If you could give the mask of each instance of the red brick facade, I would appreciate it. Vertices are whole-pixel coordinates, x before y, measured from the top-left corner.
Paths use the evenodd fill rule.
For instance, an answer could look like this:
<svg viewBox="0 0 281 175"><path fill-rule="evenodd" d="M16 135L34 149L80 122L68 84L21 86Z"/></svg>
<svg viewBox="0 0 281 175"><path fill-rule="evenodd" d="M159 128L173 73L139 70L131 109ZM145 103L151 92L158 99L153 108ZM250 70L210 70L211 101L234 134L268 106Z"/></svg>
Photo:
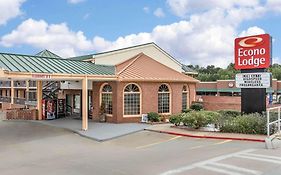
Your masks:
<svg viewBox="0 0 281 175"><path fill-rule="evenodd" d="M112 96L113 112L112 116L106 118L108 122L120 123L125 122L139 122L141 119L141 115L137 116L123 116L123 91L126 85L130 84L132 82L122 82L117 81L113 82L107 82L112 88L113 91ZM149 112L158 112L158 90L159 86L164 83L153 82L139 82L134 84L136 84L140 87L141 91L141 114L145 114ZM195 83L186 84L182 83L176 83L165 83L169 86L170 90L170 96L171 100L170 105L170 113L173 114L180 113L182 109L182 91L183 85L188 85L189 89L189 105L193 101L195 101ZM92 98L93 102L93 120L98 120L99 116L101 94L100 92L101 86L105 83L99 82L93 82Z"/></svg>
<svg viewBox="0 0 281 175"><path fill-rule="evenodd" d="M203 103L204 109L213 111L220 110L236 110L240 111L241 109L241 97L223 96L201 96L202 100L203 98Z"/></svg>

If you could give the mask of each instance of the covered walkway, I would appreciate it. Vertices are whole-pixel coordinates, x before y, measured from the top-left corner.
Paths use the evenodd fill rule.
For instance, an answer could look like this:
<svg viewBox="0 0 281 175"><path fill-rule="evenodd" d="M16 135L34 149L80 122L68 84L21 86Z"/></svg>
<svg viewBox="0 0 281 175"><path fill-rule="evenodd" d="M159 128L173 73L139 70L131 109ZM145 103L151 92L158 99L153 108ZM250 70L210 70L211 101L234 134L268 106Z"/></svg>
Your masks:
<svg viewBox="0 0 281 175"><path fill-rule="evenodd" d="M90 62L76 61L64 59L53 58L42 56L36 56L17 54L4 53L0 53L0 80L36 80L37 96L37 100L38 120L42 120L43 113L42 100L42 89L43 81L59 81L72 80L81 82L82 86L82 111L82 130L86 131L88 128L88 84L94 81L112 81L116 80L115 70L115 66L109 66L97 65ZM13 90L11 93L11 104L14 104L14 99L15 93Z"/></svg>

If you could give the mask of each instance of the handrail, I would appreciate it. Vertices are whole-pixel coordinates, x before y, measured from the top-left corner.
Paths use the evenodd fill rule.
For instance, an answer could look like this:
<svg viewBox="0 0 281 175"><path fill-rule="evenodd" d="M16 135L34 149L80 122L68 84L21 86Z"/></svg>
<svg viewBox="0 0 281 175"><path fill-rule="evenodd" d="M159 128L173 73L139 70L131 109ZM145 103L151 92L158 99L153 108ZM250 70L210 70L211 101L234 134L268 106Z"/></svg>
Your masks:
<svg viewBox="0 0 281 175"><path fill-rule="evenodd" d="M277 106L279 107L275 107L269 108L267 110L267 135L269 138L270 134L270 126L276 123L277 123L278 127L278 133L280 133L280 128L281 124L280 126L281 122L280 117L281 106ZM270 112L271 110L275 110L276 108L278 111L278 119L274 121L270 122Z"/></svg>

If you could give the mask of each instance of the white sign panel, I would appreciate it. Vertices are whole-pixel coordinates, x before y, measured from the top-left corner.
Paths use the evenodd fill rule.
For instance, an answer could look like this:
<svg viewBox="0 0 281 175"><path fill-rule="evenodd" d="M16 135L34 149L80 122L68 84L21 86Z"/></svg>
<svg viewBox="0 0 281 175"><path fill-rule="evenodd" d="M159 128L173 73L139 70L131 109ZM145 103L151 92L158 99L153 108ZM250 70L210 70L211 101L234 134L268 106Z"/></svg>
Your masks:
<svg viewBox="0 0 281 175"><path fill-rule="evenodd" d="M236 87L239 88L267 88L271 87L271 73L264 72L262 73L242 73L236 74L236 80L235 78L236 83Z"/></svg>

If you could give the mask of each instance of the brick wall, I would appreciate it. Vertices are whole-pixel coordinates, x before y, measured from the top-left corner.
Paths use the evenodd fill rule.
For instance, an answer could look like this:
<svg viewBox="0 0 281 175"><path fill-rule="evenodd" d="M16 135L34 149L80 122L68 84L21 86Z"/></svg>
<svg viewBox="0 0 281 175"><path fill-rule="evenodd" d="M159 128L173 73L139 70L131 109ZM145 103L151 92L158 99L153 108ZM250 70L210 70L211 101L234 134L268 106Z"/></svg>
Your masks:
<svg viewBox="0 0 281 175"><path fill-rule="evenodd" d="M213 111L218 110L236 110L240 111L241 109L241 97L237 97L223 96L201 96L203 100L203 103L204 109Z"/></svg>
<svg viewBox="0 0 281 175"><path fill-rule="evenodd" d="M107 121L110 122L122 123L123 122L139 122L141 117L139 116L127 116L123 117L123 93L124 87L130 82L107 82L112 86L113 92L112 96L113 106L113 113L112 117L107 117ZM141 115L149 112L158 112L158 88L163 83L145 82L135 83L140 86L141 90L141 97L142 101L141 106ZM171 92L171 114L181 113L182 103L182 93L183 83L168 83ZM100 89L104 82L93 82L93 87L92 91L93 95L93 104L94 108L93 113L93 120L97 121L99 117L100 99ZM195 101L195 95L196 84L188 84L189 91L189 105L193 101Z"/></svg>

